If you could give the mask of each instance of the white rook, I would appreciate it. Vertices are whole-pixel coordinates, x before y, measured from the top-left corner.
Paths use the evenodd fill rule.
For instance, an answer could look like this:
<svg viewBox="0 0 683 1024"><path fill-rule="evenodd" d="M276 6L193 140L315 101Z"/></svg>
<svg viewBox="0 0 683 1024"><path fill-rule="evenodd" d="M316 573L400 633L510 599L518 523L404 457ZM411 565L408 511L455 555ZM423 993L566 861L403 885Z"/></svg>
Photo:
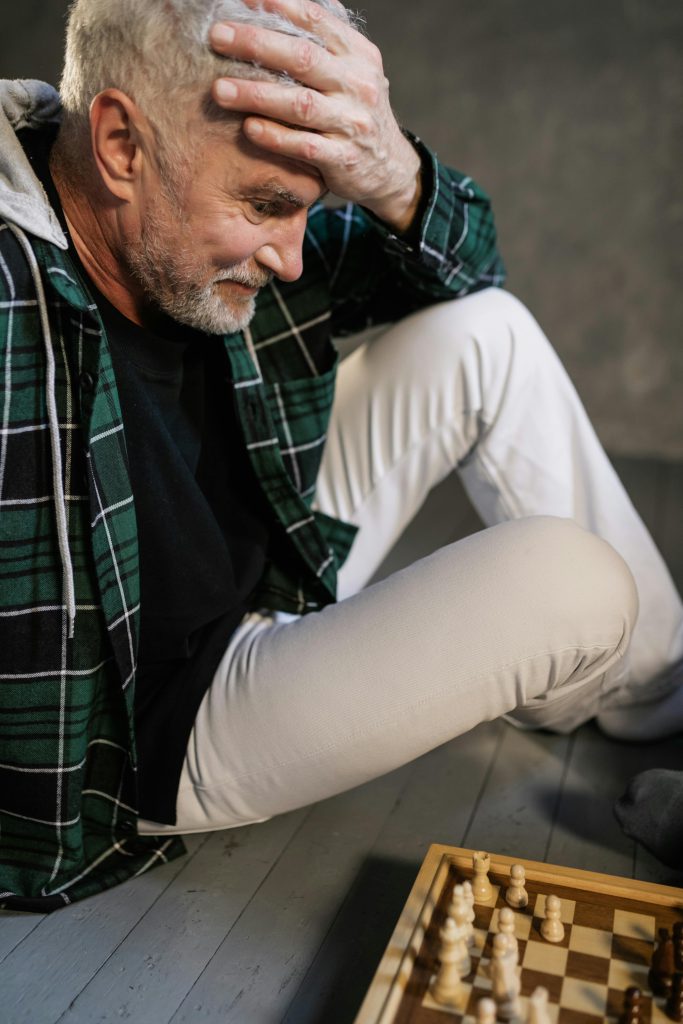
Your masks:
<svg viewBox="0 0 683 1024"><path fill-rule="evenodd" d="M486 903L490 901L493 895L493 890L488 877L488 873L490 868L490 858L488 854L483 851L476 851L473 856L473 865L474 877L472 883L472 888L475 902L480 903Z"/></svg>

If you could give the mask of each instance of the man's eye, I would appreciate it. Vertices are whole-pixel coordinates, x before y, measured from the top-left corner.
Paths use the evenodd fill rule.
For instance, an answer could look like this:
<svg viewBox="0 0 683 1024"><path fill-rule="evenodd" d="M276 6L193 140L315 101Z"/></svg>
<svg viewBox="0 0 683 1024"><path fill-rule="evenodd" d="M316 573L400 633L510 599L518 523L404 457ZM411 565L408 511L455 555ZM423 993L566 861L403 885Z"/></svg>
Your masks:
<svg viewBox="0 0 683 1024"><path fill-rule="evenodd" d="M277 211L276 205L269 201L250 200L250 204L254 212L260 217L268 217L274 215Z"/></svg>

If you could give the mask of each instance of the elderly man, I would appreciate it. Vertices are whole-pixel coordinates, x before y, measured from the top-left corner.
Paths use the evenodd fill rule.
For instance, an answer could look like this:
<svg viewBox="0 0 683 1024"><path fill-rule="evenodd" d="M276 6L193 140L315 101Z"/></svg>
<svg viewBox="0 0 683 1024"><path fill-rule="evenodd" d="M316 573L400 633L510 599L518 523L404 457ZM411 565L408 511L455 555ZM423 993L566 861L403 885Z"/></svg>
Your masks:
<svg viewBox="0 0 683 1024"><path fill-rule="evenodd" d="M1 522L0 652L0 905L47 911L101 890L183 851L174 834L253 823L362 783L487 720L506 714L515 725L566 730L599 713L602 727L618 735L659 735L682 724L676 664L683 648L681 604L652 541L622 491L552 350L529 313L505 291L489 201L470 178L444 167L419 140L400 129L391 110L381 57L336 0L76 0L71 9L61 96L39 83L4 83L0 126ZM488 529L440 551L378 585L362 588L430 488L456 467ZM344 362L338 374L330 338L374 324L395 324ZM349 202L339 209L320 204L328 190Z"/></svg>

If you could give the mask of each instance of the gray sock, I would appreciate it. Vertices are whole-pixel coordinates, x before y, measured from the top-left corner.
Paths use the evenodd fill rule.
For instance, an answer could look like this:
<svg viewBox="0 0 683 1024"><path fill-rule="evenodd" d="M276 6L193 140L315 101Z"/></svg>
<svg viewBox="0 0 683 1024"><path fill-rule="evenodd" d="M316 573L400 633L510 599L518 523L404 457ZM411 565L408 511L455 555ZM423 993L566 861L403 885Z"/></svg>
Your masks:
<svg viewBox="0 0 683 1024"><path fill-rule="evenodd" d="M678 870L683 870L683 772L664 769L652 769L639 774L632 779L626 791L614 805L615 815L625 834L639 842L664 863Z"/></svg>

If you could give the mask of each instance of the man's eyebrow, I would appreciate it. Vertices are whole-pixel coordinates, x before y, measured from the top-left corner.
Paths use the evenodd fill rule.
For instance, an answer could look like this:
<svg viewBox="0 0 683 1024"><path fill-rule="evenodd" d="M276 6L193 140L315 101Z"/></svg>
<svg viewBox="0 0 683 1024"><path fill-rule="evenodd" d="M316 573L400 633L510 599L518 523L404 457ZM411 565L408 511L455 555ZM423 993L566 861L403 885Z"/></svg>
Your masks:
<svg viewBox="0 0 683 1024"><path fill-rule="evenodd" d="M253 186L249 189L250 193L257 193L262 197L282 200L299 209L303 209L308 208L311 204L306 202L298 195L276 181L270 180L268 181L259 183ZM330 189L324 188L314 202L320 201L328 193Z"/></svg>

